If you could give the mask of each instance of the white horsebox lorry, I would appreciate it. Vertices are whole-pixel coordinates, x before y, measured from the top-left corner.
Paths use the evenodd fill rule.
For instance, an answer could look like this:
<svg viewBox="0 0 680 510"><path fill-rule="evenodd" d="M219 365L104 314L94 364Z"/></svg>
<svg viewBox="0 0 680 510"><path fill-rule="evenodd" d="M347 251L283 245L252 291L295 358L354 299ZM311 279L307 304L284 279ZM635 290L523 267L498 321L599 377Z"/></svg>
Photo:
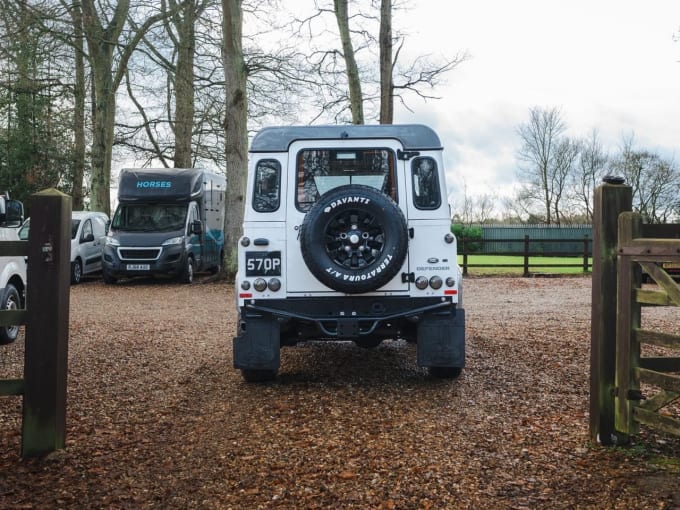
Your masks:
<svg viewBox="0 0 680 510"><path fill-rule="evenodd" d="M242 237L239 244L236 296L240 320L233 346L234 365L248 382L274 379L280 366L280 346L292 346L304 340L350 340L363 347L375 347L385 339L401 339L417 343L417 362L436 377L455 378L461 373L465 358L465 313L462 304L462 274L457 262L457 248L451 225L440 139L432 129L422 125L350 125L332 126L265 127L252 139Z"/></svg>

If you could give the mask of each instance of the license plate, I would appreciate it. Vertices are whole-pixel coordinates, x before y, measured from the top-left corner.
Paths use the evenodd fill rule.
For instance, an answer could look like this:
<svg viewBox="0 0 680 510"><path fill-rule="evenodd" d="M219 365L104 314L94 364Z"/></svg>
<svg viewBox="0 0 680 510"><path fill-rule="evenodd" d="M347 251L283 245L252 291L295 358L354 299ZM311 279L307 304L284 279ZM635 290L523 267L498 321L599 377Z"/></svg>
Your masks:
<svg viewBox="0 0 680 510"><path fill-rule="evenodd" d="M273 251L271 252L246 252L246 277L259 276L281 276L281 251Z"/></svg>
<svg viewBox="0 0 680 510"><path fill-rule="evenodd" d="M128 264L126 267L127 270L132 271L146 271L150 270L150 265L148 264Z"/></svg>

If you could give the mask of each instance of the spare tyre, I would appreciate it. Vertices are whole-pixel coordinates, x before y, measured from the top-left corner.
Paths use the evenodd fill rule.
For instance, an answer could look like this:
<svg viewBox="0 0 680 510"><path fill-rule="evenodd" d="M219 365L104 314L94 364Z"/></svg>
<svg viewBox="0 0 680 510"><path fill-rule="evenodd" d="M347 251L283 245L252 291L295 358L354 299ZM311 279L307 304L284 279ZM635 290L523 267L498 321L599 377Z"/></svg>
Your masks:
<svg viewBox="0 0 680 510"><path fill-rule="evenodd" d="M314 276L321 282L332 289L350 294L363 293L377 289L389 282L401 270L408 248L408 235L406 221L398 205L389 197L372 187L361 185L346 185L332 189L321 197L306 215L300 230L301 252L306 265Z"/></svg>

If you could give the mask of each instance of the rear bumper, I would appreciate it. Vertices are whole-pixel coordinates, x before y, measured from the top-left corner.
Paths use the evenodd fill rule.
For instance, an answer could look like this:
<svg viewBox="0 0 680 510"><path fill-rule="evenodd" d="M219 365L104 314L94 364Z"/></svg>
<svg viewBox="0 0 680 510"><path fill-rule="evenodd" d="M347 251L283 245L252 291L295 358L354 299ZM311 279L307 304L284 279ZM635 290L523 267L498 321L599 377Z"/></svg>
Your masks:
<svg viewBox="0 0 680 510"><path fill-rule="evenodd" d="M293 345L299 341L310 339L341 340L384 339L402 339L417 343L418 365L428 367L465 367L465 311L447 298L433 297L418 299L407 297L382 296L356 297L347 296L342 298L296 298L281 300L251 300L241 307L239 328L233 344L234 366L238 368L277 369L279 362L279 346L284 345Z"/></svg>
<svg viewBox="0 0 680 510"><path fill-rule="evenodd" d="M454 317L456 313L456 305L448 298L432 297L417 299L405 296L385 296L356 297L349 296L326 298L290 298L283 300L248 300L241 309L241 319L271 317L282 324L282 330L291 329L289 323L295 324L295 328L305 337L316 337L342 339L353 339L365 336L376 336L393 337L406 324L416 324L425 317ZM309 326L313 326L311 332Z"/></svg>

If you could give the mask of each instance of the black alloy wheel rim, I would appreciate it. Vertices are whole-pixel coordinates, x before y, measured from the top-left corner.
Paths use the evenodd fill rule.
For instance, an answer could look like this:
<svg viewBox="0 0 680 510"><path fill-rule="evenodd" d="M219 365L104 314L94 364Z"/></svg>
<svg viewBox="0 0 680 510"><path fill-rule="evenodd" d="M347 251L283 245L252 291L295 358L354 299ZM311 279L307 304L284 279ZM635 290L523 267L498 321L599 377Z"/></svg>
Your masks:
<svg viewBox="0 0 680 510"><path fill-rule="evenodd" d="M336 264L344 269L355 270L366 269L380 259L385 247L385 231L376 219L374 215L367 211L359 210L348 210L336 215L327 225L325 229L325 250L330 259Z"/></svg>

